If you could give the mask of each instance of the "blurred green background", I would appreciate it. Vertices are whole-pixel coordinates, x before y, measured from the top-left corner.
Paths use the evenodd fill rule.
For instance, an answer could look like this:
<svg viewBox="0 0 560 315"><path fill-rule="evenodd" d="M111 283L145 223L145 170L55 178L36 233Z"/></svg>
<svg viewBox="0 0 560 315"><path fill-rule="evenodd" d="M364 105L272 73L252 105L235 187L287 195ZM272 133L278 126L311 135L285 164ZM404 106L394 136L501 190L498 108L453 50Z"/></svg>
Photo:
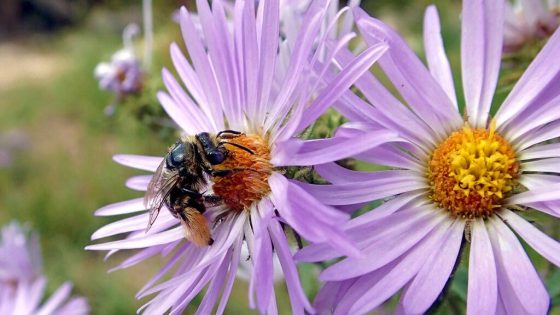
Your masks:
<svg viewBox="0 0 560 315"><path fill-rule="evenodd" d="M48 289L50 293L68 279L75 284L74 293L88 297L93 314L131 314L146 301L136 301L134 295L159 268L165 258L157 258L128 269L107 275L107 271L126 256L116 255L104 263L103 253L83 251L94 231L115 219L94 217L94 210L107 204L141 196L124 187L124 180L139 173L113 163L111 157L118 153L162 155L174 136L166 129L154 128L135 106L145 106L143 110L158 111L154 91L160 87L159 71L164 66L172 69L168 54L168 46L173 41L181 42L177 25L171 19L172 12L181 5L181 1L154 1L155 49L147 92L143 96L130 99L111 118L103 114L104 107L113 101L113 95L99 90L92 71L98 62L109 60L113 52L122 48L121 31L130 22L142 23L140 1L80 1L2 0L0 7L0 132L0 226L14 219L27 224L39 233L44 257L44 270L49 279ZM398 28L415 50L422 54L422 19L425 6L431 3L427 1L364 0L362 6L371 13ZM440 11L446 45L459 87L459 29L460 1L435 1ZM466 278L463 265L458 271L451 286L448 300L433 311L440 314L463 313ZM247 285L238 280L227 310L227 314L251 314L247 306ZM558 306L560 273L530 250L539 269L546 278ZM315 268L302 266L301 273L307 291L312 296L318 288L314 280ZM287 314L291 311L284 288L278 287L280 313ZM544 229L553 228L546 218L540 216L537 220ZM194 304L186 310L188 314L197 309ZM141 56L141 38L136 45ZM188 7L193 8L191 1L183 1ZM551 313L560 314L557 306Z"/></svg>

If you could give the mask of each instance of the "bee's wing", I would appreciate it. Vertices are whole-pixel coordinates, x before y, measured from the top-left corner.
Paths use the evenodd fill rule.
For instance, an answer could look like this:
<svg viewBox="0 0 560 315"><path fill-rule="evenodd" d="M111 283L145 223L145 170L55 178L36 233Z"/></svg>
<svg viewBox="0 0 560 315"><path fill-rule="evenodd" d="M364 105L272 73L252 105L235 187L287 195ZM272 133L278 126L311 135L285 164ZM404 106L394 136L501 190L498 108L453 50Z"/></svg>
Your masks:
<svg viewBox="0 0 560 315"><path fill-rule="evenodd" d="M174 185L175 185L178 178L177 174L175 174L164 169L165 164L165 160L160 163L149 184L144 199L144 204L149 210L149 221L146 229L146 233L154 223L160 211L164 204L166 199Z"/></svg>

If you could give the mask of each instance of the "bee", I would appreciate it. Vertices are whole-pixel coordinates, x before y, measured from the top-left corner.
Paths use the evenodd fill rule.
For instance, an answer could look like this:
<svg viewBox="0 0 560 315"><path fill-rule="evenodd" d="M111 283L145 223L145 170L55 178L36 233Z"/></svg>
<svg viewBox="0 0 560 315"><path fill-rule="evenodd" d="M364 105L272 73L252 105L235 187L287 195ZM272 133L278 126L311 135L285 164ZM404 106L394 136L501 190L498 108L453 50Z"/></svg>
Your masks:
<svg viewBox="0 0 560 315"><path fill-rule="evenodd" d="M154 223L161 209L165 206L175 218L179 219L185 231L185 237L200 246L211 245L213 242L207 220L203 214L207 205L214 206L221 204L221 198L214 195L205 195L201 190L208 185L208 176L227 176L238 169L214 170L213 166L223 163L228 156L229 152L224 145L232 145L244 150L251 154L255 153L241 145L225 141L243 134L232 130L224 130L215 135L204 132L193 136L188 136L179 140L169 149L167 154L159 165L150 182L144 200L144 204L149 210L149 221L146 229L146 233Z"/></svg>

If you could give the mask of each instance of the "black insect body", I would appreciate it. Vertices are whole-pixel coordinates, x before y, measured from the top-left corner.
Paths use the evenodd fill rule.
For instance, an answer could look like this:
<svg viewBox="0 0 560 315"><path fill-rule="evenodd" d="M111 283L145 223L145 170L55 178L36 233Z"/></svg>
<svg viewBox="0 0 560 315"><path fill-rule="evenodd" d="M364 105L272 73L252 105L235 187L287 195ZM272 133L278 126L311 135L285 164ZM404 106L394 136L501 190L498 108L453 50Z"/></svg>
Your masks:
<svg viewBox="0 0 560 315"><path fill-rule="evenodd" d="M202 191L208 184L208 176L226 176L235 170L214 170L212 166L223 163L228 156L228 151L224 145L241 146L225 141L242 134L236 131L227 130L214 135L207 133L200 133L195 136L188 136L178 141L172 146L150 181L144 201L150 212L150 216L147 231L153 225L161 209L165 205L173 216L179 219L184 228L186 238L201 246L211 245L213 242L207 220L203 214L206 209L206 205L218 205L221 199L213 195L204 195ZM250 149L240 147L249 153L254 154Z"/></svg>

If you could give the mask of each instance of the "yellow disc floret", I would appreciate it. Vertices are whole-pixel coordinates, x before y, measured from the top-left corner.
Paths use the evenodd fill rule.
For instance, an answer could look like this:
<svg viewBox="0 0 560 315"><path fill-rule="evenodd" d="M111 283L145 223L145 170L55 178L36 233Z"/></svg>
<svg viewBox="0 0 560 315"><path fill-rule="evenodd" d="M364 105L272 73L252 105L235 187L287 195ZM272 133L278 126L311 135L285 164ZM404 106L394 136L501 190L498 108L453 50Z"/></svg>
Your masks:
<svg viewBox="0 0 560 315"><path fill-rule="evenodd" d="M448 211L454 216L469 218L487 217L501 207L503 199L514 189L519 170L519 164L515 152L509 143L495 131L495 122L493 121L489 129L473 129L467 124L460 130L453 133L434 150L428 166L428 176L431 188L431 198L442 208Z"/></svg>
<svg viewBox="0 0 560 315"><path fill-rule="evenodd" d="M255 154L251 154L244 150L232 145L225 145L228 150L229 154L226 160L214 168L217 170L232 170L232 174L222 177L215 177L214 180L213 190L216 195L222 198L231 211L241 211L249 208L252 203L258 201L270 192L270 188L268 183L268 179L274 169L270 161L270 150L267 141L258 135L252 134L243 134L227 140L227 142L234 143L250 150Z"/></svg>

